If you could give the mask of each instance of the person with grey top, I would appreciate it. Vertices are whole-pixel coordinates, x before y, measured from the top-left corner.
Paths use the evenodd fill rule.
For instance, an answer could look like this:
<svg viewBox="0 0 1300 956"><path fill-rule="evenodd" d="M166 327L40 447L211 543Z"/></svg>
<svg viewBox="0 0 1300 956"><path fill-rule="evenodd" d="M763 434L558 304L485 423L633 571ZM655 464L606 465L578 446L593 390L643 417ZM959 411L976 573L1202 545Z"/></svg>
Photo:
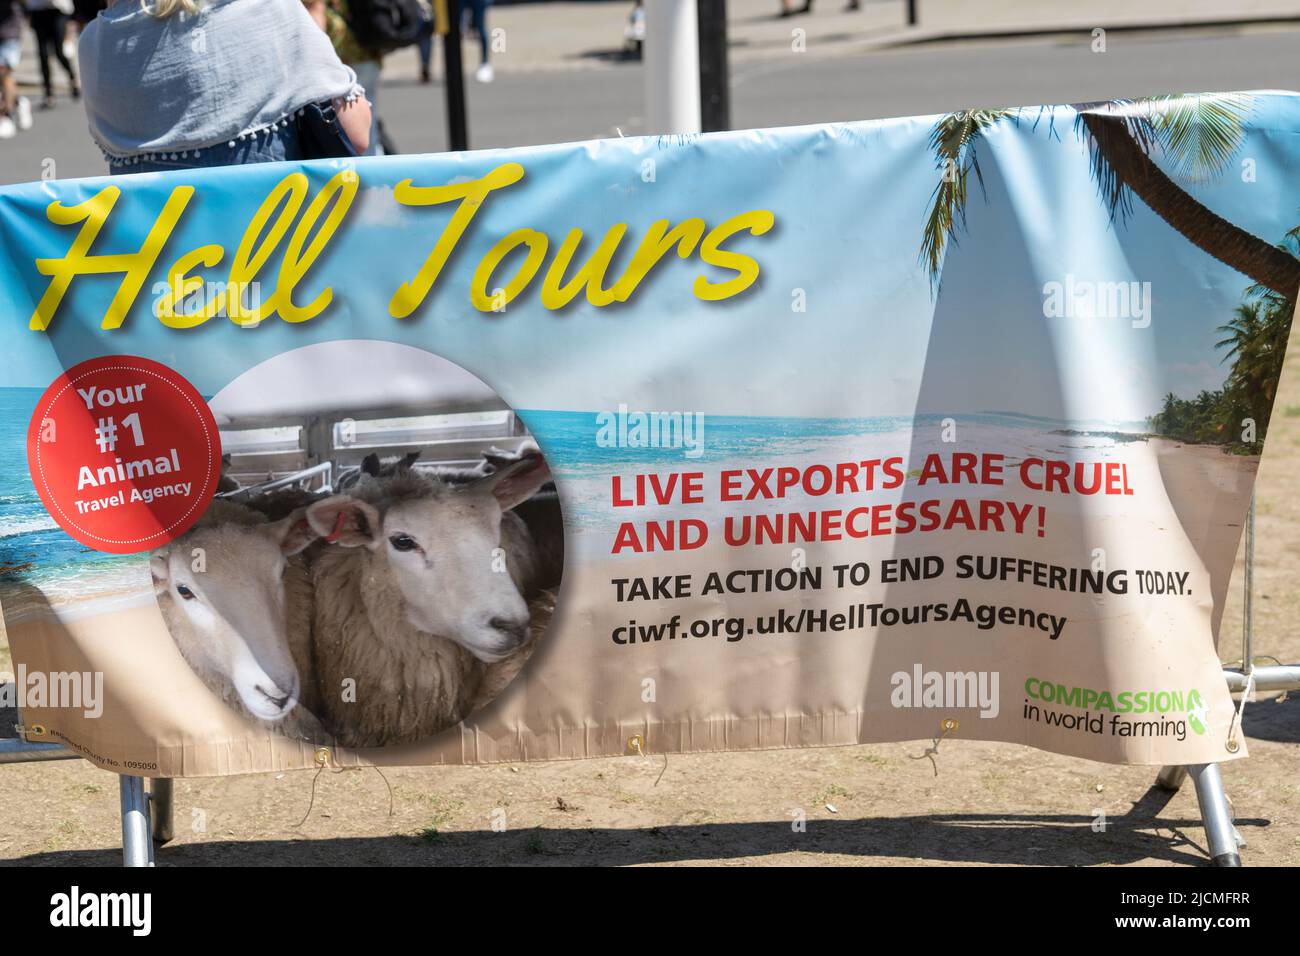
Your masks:
<svg viewBox="0 0 1300 956"><path fill-rule="evenodd" d="M91 134L115 174L300 159L305 157L298 118L318 103L333 104L342 131L359 154L364 152L369 140L370 109L354 72L341 61L298 0L110 0L108 8L86 26L78 43L84 99Z"/></svg>

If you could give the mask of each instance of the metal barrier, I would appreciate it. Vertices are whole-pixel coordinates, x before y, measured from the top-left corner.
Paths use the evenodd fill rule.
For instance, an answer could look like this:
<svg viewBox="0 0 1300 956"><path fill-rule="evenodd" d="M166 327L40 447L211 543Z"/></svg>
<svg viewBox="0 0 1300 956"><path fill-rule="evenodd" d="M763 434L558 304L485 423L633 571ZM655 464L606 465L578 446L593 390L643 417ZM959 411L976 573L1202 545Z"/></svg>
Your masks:
<svg viewBox="0 0 1300 956"><path fill-rule="evenodd" d="M1198 802L1205 828L1211 859L1216 866L1240 866L1239 850L1246 843L1233 824L1232 811L1217 764L1183 766L1167 766L1157 775L1156 786L1175 792L1189 775L1193 778ZM1255 537L1255 502L1253 496L1247 518L1245 534L1242 652L1241 667L1225 668L1223 672L1230 692L1245 694L1240 706L1247 704L1249 695L1259 691L1285 691L1300 690L1300 665L1274 665L1258 667L1254 665L1253 640L1253 572Z"/></svg>
<svg viewBox="0 0 1300 956"><path fill-rule="evenodd" d="M235 501L284 488L300 485L316 476L322 476L322 488L333 488L333 463L327 461L301 470L277 479L272 479L255 485L242 487L232 491L223 493L219 496Z"/></svg>
<svg viewBox="0 0 1300 956"><path fill-rule="evenodd" d="M165 778L155 779L147 792L144 778L124 775L119 778L123 843L123 866L148 866L154 863L154 846L173 839L173 781ZM0 727L13 736L0 738L0 764L39 762L58 760L82 759L81 755L61 744L28 741L22 736L24 729L16 709L0 709Z"/></svg>
<svg viewBox="0 0 1300 956"><path fill-rule="evenodd" d="M30 743L20 738L0 739L0 764L68 759L81 759L79 755L58 744L46 743Z"/></svg>

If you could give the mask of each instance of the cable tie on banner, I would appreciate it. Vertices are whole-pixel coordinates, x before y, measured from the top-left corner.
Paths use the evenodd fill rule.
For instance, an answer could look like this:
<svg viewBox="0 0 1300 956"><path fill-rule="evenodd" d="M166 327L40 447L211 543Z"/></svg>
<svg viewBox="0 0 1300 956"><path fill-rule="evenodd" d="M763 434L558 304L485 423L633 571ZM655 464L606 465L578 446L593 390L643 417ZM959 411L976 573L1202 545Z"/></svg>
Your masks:
<svg viewBox="0 0 1300 956"><path fill-rule="evenodd" d="M919 755L908 755L912 759L929 759L933 767L935 777L939 776L937 762L934 758L938 753L940 743L951 733L955 733L959 728L959 722L953 718L945 718L940 725L940 734L933 738L932 745Z"/></svg>

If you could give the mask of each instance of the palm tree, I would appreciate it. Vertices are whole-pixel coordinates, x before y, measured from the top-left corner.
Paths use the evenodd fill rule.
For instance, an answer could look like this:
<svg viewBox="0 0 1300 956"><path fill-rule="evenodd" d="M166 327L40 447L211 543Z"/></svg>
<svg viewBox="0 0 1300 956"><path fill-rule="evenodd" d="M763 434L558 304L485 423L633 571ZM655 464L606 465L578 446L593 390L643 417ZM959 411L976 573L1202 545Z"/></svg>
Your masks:
<svg viewBox="0 0 1300 956"><path fill-rule="evenodd" d="M1124 100L1080 105L1074 131L1088 144L1093 176L1112 217L1126 218L1131 213L1133 195L1197 247L1245 275L1261 287L1294 303L1300 284L1300 261L1289 251L1262 240L1214 213L1181 187L1150 157L1157 149L1179 178L1201 181L1224 172L1240 145L1253 99L1244 94L1173 94L1141 100ZM1020 121L1030 112L1024 109L980 109L947 114L936 123L929 142L944 176L935 190L921 245L921 257L927 264L932 283L938 280L946 244L964 226L968 176L972 171L983 188L976 147L987 129L1005 120Z"/></svg>
<svg viewBox="0 0 1300 956"><path fill-rule="evenodd" d="M1230 347L1224 356L1223 361L1235 358L1230 377L1243 382L1254 382L1266 377L1264 373L1268 363L1265 329L1266 320L1262 314L1260 301L1243 303L1236 308L1234 318L1228 323L1218 327L1217 331L1228 334L1227 338L1215 343L1216 348Z"/></svg>
<svg viewBox="0 0 1300 956"><path fill-rule="evenodd" d="M1233 360L1233 365L1224 389L1225 398L1231 407L1230 413L1235 420L1248 416L1256 421L1258 440L1263 440L1268 426L1273 402L1282 371L1286 347L1296 303L1269 288L1256 285L1246 291L1247 300L1235 310L1234 319L1217 329L1227 336L1215 344L1217 348L1227 348L1223 361ZM1290 231L1278 248L1292 255L1300 243L1300 229Z"/></svg>
<svg viewBox="0 0 1300 956"><path fill-rule="evenodd" d="M1152 417L1151 421L1154 431L1165 434L1172 434L1181 426L1180 401L1173 392L1168 392L1164 398L1161 411Z"/></svg>

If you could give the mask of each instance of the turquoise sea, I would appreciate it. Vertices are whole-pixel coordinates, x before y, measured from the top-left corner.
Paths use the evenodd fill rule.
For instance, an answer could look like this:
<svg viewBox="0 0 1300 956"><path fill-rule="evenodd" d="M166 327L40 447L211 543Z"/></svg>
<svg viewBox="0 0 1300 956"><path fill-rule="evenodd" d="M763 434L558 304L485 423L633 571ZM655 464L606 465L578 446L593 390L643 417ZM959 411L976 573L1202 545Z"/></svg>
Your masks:
<svg viewBox="0 0 1300 956"><path fill-rule="evenodd" d="M118 592L144 583L141 557L104 554L82 545L59 528L39 500L29 473L26 451L27 428L43 389L34 388L0 388L0 580L19 580L39 586L53 602Z"/></svg>
<svg viewBox="0 0 1300 956"><path fill-rule="evenodd" d="M603 447L595 440L600 427L597 412L522 410L517 412L541 445L556 472L583 476L596 472L607 473L686 462L704 466L737 461L752 461L810 454L824 449L828 441L903 434L910 432L939 434L945 420L952 418L960 428L971 426L986 437L993 431L1056 433L1067 432L1111 432L1144 433L1145 422L1064 421L1010 412L986 412L964 415L931 414L927 415L843 418L813 418L704 415L703 452L696 458L685 458L682 448L626 447Z"/></svg>

